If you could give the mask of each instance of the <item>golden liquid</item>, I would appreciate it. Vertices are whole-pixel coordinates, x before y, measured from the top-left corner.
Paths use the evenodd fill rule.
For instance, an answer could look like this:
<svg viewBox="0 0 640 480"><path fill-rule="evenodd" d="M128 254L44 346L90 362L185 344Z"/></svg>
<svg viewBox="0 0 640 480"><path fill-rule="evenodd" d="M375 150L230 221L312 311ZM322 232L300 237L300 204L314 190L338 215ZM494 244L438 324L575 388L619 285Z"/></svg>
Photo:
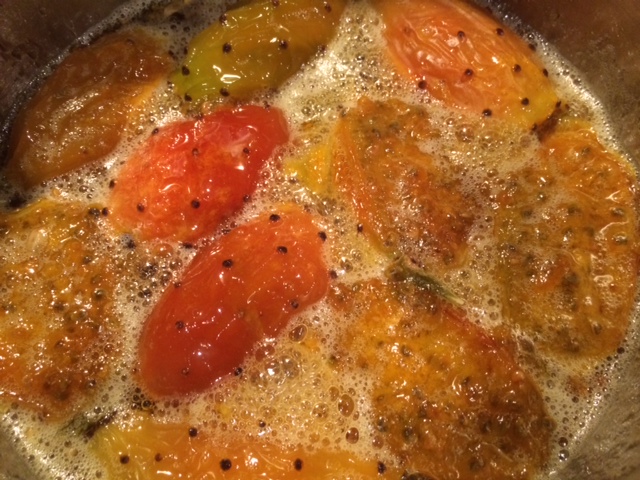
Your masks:
<svg viewBox="0 0 640 480"><path fill-rule="evenodd" d="M377 442L375 428L369 422L369 392L374 382L363 371L345 378L326 366L332 345L341 334L344 322L323 301L294 319L281 336L264 342L243 368L243 376L225 379L206 393L178 406L158 405L159 415L169 419L188 415L219 438L239 432L253 438L269 437L285 444L301 444L312 450L345 446L365 457L382 458L392 463L392 456ZM324 55L317 57L267 101L286 112L293 135L303 140L297 148L283 153L283 165L296 158L315 145L326 141L342 111L354 106L357 98L363 95L379 99L392 97L427 106L435 124L441 125L441 140L425 145L424 149L459 169L468 193L473 195L476 184L490 170L503 177L529 163L538 144L534 135L493 130L459 112L453 112L415 92L414 87L398 77L387 62L378 18L366 2L355 2L345 10L337 37L329 44ZM164 278L176 279L193 254L193 250L178 250L169 258L156 258L157 271L150 279L125 279L118 292L118 310L123 321L123 356L113 368L113 375L86 410L96 417L112 411L128 411L132 402L144 402L136 391L130 370L136 359L136 343L143 321L163 289ZM42 423L30 412L7 407L3 411L2 426L37 473L47 478L97 478L103 467L92 457L83 439L69 434L68 426ZM559 470L581 438L601 400L604 391L593 389L590 395L578 398L565 387L568 376L582 370L580 365L549 363L547 369L530 371L538 381L552 416L557 422L551 465L543 478ZM181 117L179 104L170 92L159 91L147 115L140 119L138 135L130 139L102 163L52 182L49 189L33 194L106 204L109 180L117 177L118 167L153 129ZM472 232L469 259L459 270L451 272L444 282L465 301L470 319L489 328L501 323L501 304L491 266L496 263L497 249L492 242L491 221L477 222ZM355 235L357 222L340 203L326 202L314 208L324 213L328 236L333 242L326 261L343 283L381 276L386 263ZM600 130L602 139L607 140L605 117L589 93L574 86L571 72L548 44L536 38L539 51L561 96L575 107L586 111ZM293 183L280 169L269 168L251 203L233 220L238 224L279 202L293 200L300 203L318 203L302 185ZM175 52L182 52L190 37L217 19L222 10L220 5L202 1L190 4L186 20L175 23L165 19L154 27ZM320 348L313 352L301 345L300 338L313 339ZM115 16L126 20L141 6L134 4ZM618 360L614 357L600 367L600 371L609 374ZM465 136L471 130L484 132L470 139ZM267 422L269 428L258 427L261 421ZM353 429L359 431L355 443ZM151 295L138 295L145 290Z"/></svg>

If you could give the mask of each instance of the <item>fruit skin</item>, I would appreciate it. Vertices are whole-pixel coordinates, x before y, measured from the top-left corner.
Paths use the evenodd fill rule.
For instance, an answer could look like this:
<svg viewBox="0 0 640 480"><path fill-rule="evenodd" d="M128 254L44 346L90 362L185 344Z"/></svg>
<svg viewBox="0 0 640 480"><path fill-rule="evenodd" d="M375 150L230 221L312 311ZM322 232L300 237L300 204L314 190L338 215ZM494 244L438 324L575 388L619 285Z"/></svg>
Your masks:
<svg viewBox="0 0 640 480"><path fill-rule="evenodd" d="M375 279L354 284L338 284L330 291L329 302L345 315L344 329L339 337L335 356L346 371L365 370L373 381L370 394L372 408L371 421L385 445L399 460L400 466L410 472L420 472L425 478L450 479L528 479L541 470L548 458L553 422L546 411L543 397L534 380L517 362L513 342L501 334L486 331L466 317L465 313L438 295L409 281L395 282Z"/></svg>
<svg viewBox="0 0 640 480"><path fill-rule="evenodd" d="M163 82L174 67L173 61L163 49L162 43L141 28L122 30L102 37L92 45L74 50L56 69L17 117L12 129L9 145L9 158L6 174L11 181L24 188L29 188L97 160L112 152L127 132L132 133L137 115L142 114L144 103Z"/></svg>
<svg viewBox="0 0 640 480"><path fill-rule="evenodd" d="M513 173L498 189L495 230L500 252L497 272L502 295L504 319L527 334L537 350L553 357L585 360L587 365L613 354L625 337L634 305L640 261L640 241L638 219L638 187L633 170L622 158L606 149L599 141L591 126L585 121L567 118L561 120L556 130L544 138L535 158L530 165Z"/></svg>
<svg viewBox="0 0 640 480"><path fill-rule="evenodd" d="M393 2L376 0L375 5L382 16L390 55L399 71L446 105L462 109L475 116L496 117L528 129L537 128L554 113L558 99L547 73L531 48L515 33L476 6L464 1L452 0L401 0Z"/></svg>
<svg viewBox="0 0 640 480"><path fill-rule="evenodd" d="M323 256L323 240L319 235L320 230L310 215L293 206L286 206L242 225L199 251L177 285L168 287L145 323L139 343L140 379L145 387L155 395L183 395L204 390L242 365L246 355L263 339L276 336L292 317L322 298L327 291L329 278Z"/></svg>
<svg viewBox="0 0 640 480"><path fill-rule="evenodd" d="M277 149L288 141L289 133L286 121L281 111L275 108L265 108L253 105L232 108L224 107L200 118L180 122L161 127L127 161L117 177L109 199L110 217L117 229L130 233L140 240L159 239L192 242L207 234L212 234L219 224L242 208L247 197L253 193L260 178L260 171Z"/></svg>
<svg viewBox="0 0 640 480"><path fill-rule="evenodd" d="M469 196L463 194L458 177L432 155L422 151L421 145L439 135L424 107L409 105L397 100L375 101L364 97L340 119L336 130L333 172L335 185L352 206L363 226L363 234L367 236L382 250L392 256L406 257L419 268L438 275L461 264L465 258L468 235L474 220L475 204Z"/></svg>
<svg viewBox="0 0 640 480"><path fill-rule="evenodd" d="M252 479L303 480L362 479L376 478L399 479L403 472L390 466L385 469L384 475L379 473L378 462L374 459L362 459L351 451L334 448L319 448L311 452L300 446L283 445L271 439L213 432L198 429L197 436L190 435L192 425L185 422L164 422L157 417L144 413L136 413L122 422L114 422L99 430L91 441L91 447L111 478L132 479L196 478L245 480Z"/></svg>
<svg viewBox="0 0 640 480"><path fill-rule="evenodd" d="M100 210L76 203L41 200L18 211L0 215L0 239L3 244L3 253L0 259L0 305L0 400L15 403L37 412L39 418L62 419L82 411L83 406L98 391L119 355L116 332L120 322L113 305L118 272L112 262L100 226Z"/></svg>
<svg viewBox="0 0 640 480"><path fill-rule="evenodd" d="M346 2L342 0L281 0L277 2L270 0L261 0L227 11L219 22L212 25L193 39L189 45L187 57L182 67L170 77L176 91L181 97L198 102L206 99L214 100L229 96L233 98L247 98L261 90L277 88L297 71L329 42L335 31Z"/></svg>

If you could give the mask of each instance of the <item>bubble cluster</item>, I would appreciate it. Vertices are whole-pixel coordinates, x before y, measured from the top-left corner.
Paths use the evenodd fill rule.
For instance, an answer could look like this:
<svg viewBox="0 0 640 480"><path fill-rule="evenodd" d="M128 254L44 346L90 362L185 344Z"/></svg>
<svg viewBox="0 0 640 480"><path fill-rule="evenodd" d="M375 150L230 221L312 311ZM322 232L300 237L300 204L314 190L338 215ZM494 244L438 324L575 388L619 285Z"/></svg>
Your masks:
<svg viewBox="0 0 640 480"><path fill-rule="evenodd" d="M385 459L377 467L381 473L394 462L371 418L370 392L373 382L363 370L345 376L332 351L349 319L324 302L298 316L280 337L263 342L236 372L202 396L186 401L155 402L137 388L135 377L136 341L146 316L163 290L176 282L198 249L172 244L137 245L131 238L120 238L103 253L115 256L126 272L118 286L118 314L123 320L122 357L114 367L112 377L83 415L66 425L46 424L14 405L3 405L2 426L16 450L41 478L104 478L102 467L87 453L87 441L96 430L109 423L120 421L132 410L149 410L165 420L182 418L186 413L199 421L197 429L217 435L238 434L251 438L272 438L285 445L303 445L309 450L346 446L364 457ZM281 170L279 166L328 141L335 123L363 95L382 100L392 97L429 108L429 121L441 132L438 139L421 144L422 151L436 158L439 168L460 177L463 192L483 206L481 218L473 224L467 262L460 268L449 272L443 282L464 301L467 313L473 321L490 329L501 325L502 306L494 269L500 252L493 239L492 196L505 178L530 163L539 144L536 136L518 133L505 126L488 128L488 118L473 119L464 114L448 110L396 75L385 56L380 21L367 2L353 2L346 10L336 38L297 75L266 99L285 111L298 144L268 166L255 193L247 202L243 211L204 241L209 241L274 204L293 201L308 207L321 218L327 243L327 261L332 279L348 283L383 276L387 259L371 248L350 209L330 194L320 198ZM535 340L516 330L519 355L538 380L557 425L552 471L567 462L602 401L604 390L598 383L581 380L581 366L560 365L545 357L529 358ZM167 85L158 90L134 134L103 162L64 176L33 194L106 205L110 186L124 160L156 129L183 116L183 107ZM184 56L189 39L221 16L222 2L197 1L186 5L155 6L147 1L132 2L78 40L85 44L109 27L136 20L156 30L177 62ZM608 140L605 115L551 46L532 36L562 94L576 110L586 111ZM598 367L596 379L612 376L622 351Z"/></svg>

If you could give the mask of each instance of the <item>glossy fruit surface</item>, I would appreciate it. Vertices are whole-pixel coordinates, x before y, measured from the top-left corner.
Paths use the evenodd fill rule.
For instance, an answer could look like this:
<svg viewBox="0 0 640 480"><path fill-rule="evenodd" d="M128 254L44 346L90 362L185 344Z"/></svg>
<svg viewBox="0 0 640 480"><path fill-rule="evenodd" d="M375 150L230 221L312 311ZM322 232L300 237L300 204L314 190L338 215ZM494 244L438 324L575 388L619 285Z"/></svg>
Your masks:
<svg viewBox="0 0 640 480"><path fill-rule="evenodd" d="M354 208L363 227L363 233L369 236L383 249L395 255L405 255L420 266L436 272L460 263L464 257L468 233L473 221L474 209L473 201L463 194L459 181L430 154L423 152L420 145L437 135L427 112L419 106L412 106L396 100L384 102L373 101L365 97L339 121L335 141L334 168L335 182Z"/></svg>
<svg viewBox="0 0 640 480"><path fill-rule="evenodd" d="M344 0L280 0L276 2L271 0L259 0L228 11L218 21L194 38L189 45L188 54L182 67L171 78L179 95L189 100L198 101L208 98L213 100L229 96L235 98L246 98L260 90L276 88L299 70L301 66L321 50L331 39L346 3Z"/></svg>
<svg viewBox="0 0 640 480"><path fill-rule="evenodd" d="M385 25L385 33L390 53L398 69L431 95L446 105L463 109L478 117L494 116L528 129L538 126L554 112L558 99L546 72L530 47L515 33L476 6L464 1L442 0L404 0L393 2L378 0L374 3L382 15Z"/></svg>
<svg viewBox="0 0 640 480"><path fill-rule="evenodd" d="M43 200L16 212L0 216L0 238L5 246L0 261L0 278L3 286L0 299L0 397L36 410L40 416L59 418L78 411L99 387L107 376L117 350L115 331L120 325L113 306L116 275L105 248L100 246L99 210L76 204Z"/></svg>
<svg viewBox="0 0 640 480"><path fill-rule="evenodd" d="M277 109L249 105L235 108L225 107L201 118L183 121L159 128L127 161L115 181L110 198L111 219L123 231L133 233L137 239L167 239L188 242L212 233L221 222L242 208L244 202L253 192L258 182L261 169L272 156L276 148L286 143L289 137L288 128L282 112Z"/></svg>
<svg viewBox="0 0 640 480"><path fill-rule="evenodd" d="M501 279L505 319L515 323L527 333L536 347L548 353L586 359L602 359L613 353L625 336L634 302L640 256L637 214L638 201L634 173L618 156L607 151L600 143L589 124L574 120L564 120L556 131L543 140L536 160L531 166L515 172L503 186L498 197L500 207L496 211L496 230L502 250L499 272Z"/></svg>
<svg viewBox="0 0 640 480"><path fill-rule="evenodd" d="M532 378L518 365L509 341L491 335L467 319L463 312L437 296L408 282L397 283L374 280L355 285L344 285L334 291L333 302L354 320L341 336L336 355L349 368L363 369L375 379L371 392L372 420L377 427L381 441L399 458L406 472L423 475L416 478L459 479L528 479L541 469L548 453L549 438L554 424L545 410L543 398Z"/></svg>
<svg viewBox="0 0 640 480"><path fill-rule="evenodd" d="M139 414L129 421L110 425L99 431L93 440L93 446L99 459L113 478L126 479L137 479L194 478L247 480L260 479L291 480L329 480L337 478L346 479L379 478L400 478L401 472L390 468L385 469L385 475L380 474L377 460L360 460L347 451L336 448L319 449L311 452L299 447L287 447L268 439L244 439L238 435L215 435L181 422L164 422L145 414Z"/></svg>
<svg viewBox="0 0 640 480"><path fill-rule="evenodd" d="M139 28L122 30L101 38L92 45L74 50L55 70L19 115L12 128L7 175L11 180L24 187L31 187L99 159L112 152L127 133L132 133L138 115L142 114L144 103L163 82L174 65L158 39Z"/></svg>
<svg viewBox="0 0 640 480"><path fill-rule="evenodd" d="M246 355L263 339L276 336L292 317L322 298L328 287L328 272L324 264L321 231L310 215L293 207L287 207L267 214L239 227L210 245L202 248L184 273L179 283L165 291L146 322L139 344L141 380L152 393L162 395L186 394L203 390L241 366Z"/></svg>

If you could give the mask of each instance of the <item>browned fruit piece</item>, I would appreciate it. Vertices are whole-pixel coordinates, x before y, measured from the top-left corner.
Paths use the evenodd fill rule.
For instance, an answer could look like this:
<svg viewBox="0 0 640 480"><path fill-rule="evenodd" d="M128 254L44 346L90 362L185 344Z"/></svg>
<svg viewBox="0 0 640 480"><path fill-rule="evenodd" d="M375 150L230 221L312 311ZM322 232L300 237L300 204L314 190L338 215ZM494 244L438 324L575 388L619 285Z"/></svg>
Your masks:
<svg viewBox="0 0 640 480"><path fill-rule="evenodd" d="M334 305L347 312L354 312L352 322L341 337L336 357L365 370L370 378L376 379L372 387L373 421L378 428L380 440L396 454L406 471L441 480L456 479L530 479L544 464L548 457L553 423L546 412L541 394L531 377L518 366L510 348L488 334L440 297L406 283L388 284L373 280L354 286L343 286L334 291Z"/></svg>
<svg viewBox="0 0 640 480"><path fill-rule="evenodd" d="M399 101L377 102L362 97L356 108L347 112L338 124L335 143L335 180L338 187L353 205L364 233L372 238L383 250L408 257L420 267L436 274L446 267L460 264L464 257L468 235L473 219L474 202L459 191L459 180L428 154L421 151L420 144L436 135L427 113L423 108L405 104Z"/></svg>
<svg viewBox="0 0 640 480"><path fill-rule="evenodd" d="M142 104L160 84L172 68L172 62L158 41L140 29L129 29L106 35L90 46L76 49L60 64L18 116L12 128L7 175L11 180L28 188L108 155L119 143L136 114L141 112Z"/></svg>
<svg viewBox="0 0 640 480"><path fill-rule="evenodd" d="M639 254L637 184L630 166L602 146L588 124L574 120L564 120L558 130L544 139L534 164L514 173L505 183L499 195L495 227L501 249L499 274L501 281L505 318L519 326L542 351L552 354L589 359L602 359L613 352L624 338L634 303L637 282Z"/></svg>
<svg viewBox="0 0 640 480"><path fill-rule="evenodd" d="M107 375L108 366L115 354L113 334L117 323L112 307L114 278L106 255L95 247L98 236L97 211L77 204L41 201L16 213L0 216L0 238L4 246L3 254L0 258L0 281L3 287L0 295L0 399L26 405L45 417L61 417L78 411L83 402Z"/></svg>

